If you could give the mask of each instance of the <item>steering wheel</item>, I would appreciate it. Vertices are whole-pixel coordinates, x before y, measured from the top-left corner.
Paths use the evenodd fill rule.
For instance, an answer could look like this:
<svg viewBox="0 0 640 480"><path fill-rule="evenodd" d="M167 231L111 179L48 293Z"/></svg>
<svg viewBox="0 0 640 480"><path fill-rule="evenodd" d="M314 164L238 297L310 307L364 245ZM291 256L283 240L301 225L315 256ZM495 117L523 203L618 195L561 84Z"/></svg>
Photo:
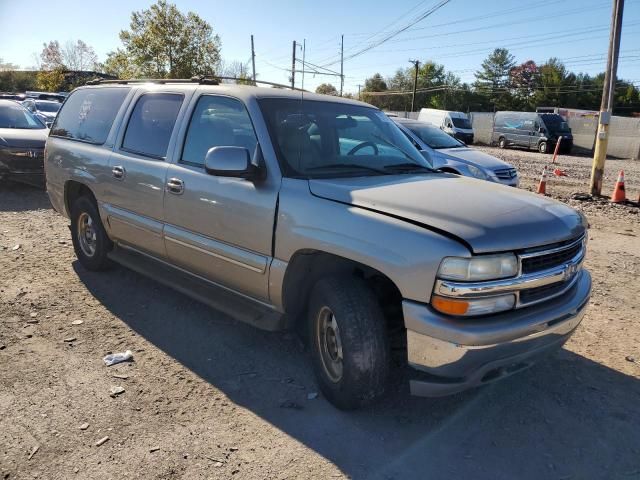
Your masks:
<svg viewBox="0 0 640 480"><path fill-rule="evenodd" d="M350 150L347 154L348 155L353 155L358 151L364 148L368 147L372 147L374 151L374 155L378 156L379 150L376 144L370 141L366 141L357 145Z"/></svg>

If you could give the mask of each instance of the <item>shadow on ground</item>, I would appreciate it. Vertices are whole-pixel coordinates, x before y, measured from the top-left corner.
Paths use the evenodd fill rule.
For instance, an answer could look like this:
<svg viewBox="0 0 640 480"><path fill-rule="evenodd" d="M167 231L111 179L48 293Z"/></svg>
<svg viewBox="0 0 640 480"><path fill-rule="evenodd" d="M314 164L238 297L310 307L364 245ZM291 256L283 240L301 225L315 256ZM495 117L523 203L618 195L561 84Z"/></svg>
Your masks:
<svg viewBox="0 0 640 480"><path fill-rule="evenodd" d="M422 478L531 479L640 478L640 381L565 350L528 371L480 390L442 399L429 399L410 397L402 379L397 380L392 394L379 405L362 411L347 413L336 410L322 398L307 401L307 393L316 391L307 355L295 337L287 333L266 333L239 323L137 274L121 268L102 274L87 272L76 261L74 268L91 293L114 314L139 334L227 395L233 402L249 410L323 456L353 478ZM281 408L281 403L289 401L303 406L301 410Z"/></svg>
<svg viewBox="0 0 640 480"><path fill-rule="evenodd" d="M0 194L3 198L0 202L0 211L26 211L52 208L47 194L45 190L41 188L37 188L29 185L2 180L0 183Z"/></svg>

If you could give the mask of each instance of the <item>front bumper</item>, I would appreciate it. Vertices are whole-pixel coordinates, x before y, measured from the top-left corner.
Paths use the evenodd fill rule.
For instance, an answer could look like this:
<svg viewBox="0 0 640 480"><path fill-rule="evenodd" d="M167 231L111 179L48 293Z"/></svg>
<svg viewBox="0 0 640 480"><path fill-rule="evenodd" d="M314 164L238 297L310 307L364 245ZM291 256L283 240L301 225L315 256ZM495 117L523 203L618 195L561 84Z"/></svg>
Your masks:
<svg viewBox="0 0 640 480"><path fill-rule="evenodd" d="M454 136L454 138L461 140L463 142L468 145L473 144L474 140L474 134L466 134L464 133L456 132Z"/></svg>
<svg viewBox="0 0 640 480"><path fill-rule="evenodd" d="M423 396L445 396L488 383L507 376L531 365L537 360L563 345L568 339L582 320L591 293L591 276L583 269L573 287L561 296L537 305L492 316L475 319L458 319L437 313L427 305L405 300L402 305L407 333L408 363L417 370L416 379L410 381L412 394Z"/></svg>
<svg viewBox="0 0 640 480"><path fill-rule="evenodd" d="M4 148L0 150L0 179L4 178L41 187L44 186L44 171L43 148Z"/></svg>

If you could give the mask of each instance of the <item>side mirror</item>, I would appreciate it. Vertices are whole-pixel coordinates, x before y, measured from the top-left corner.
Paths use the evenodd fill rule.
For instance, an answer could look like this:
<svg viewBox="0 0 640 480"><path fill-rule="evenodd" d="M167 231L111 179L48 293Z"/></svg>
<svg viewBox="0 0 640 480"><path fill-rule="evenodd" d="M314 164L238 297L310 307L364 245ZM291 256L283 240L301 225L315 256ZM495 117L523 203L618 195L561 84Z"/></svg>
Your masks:
<svg viewBox="0 0 640 480"><path fill-rule="evenodd" d="M248 179L253 179L257 177L259 172L259 168L251 163L251 158L249 150L243 147L231 146L218 146L209 149L206 155L204 164L205 170L208 174L225 177L234 177Z"/></svg>
<svg viewBox="0 0 640 480"><path fill-rule="evenodd" d="M543 133L545 132L544 127L539 127L538 130L539 133Z"/></svg>

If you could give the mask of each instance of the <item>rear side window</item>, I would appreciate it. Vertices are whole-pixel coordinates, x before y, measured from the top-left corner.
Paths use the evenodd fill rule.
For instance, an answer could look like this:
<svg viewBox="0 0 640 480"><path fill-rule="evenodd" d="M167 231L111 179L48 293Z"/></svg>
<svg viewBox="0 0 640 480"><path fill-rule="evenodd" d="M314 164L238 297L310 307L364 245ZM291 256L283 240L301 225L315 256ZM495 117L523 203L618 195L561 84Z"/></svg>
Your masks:
<svg viewBox="0 0 640 480"><path fill-rule="evenodd" d="M122 149L150 157L161 159L166 158L168 145L183 99L182 94L156 93L142 95L137 102L130 117L122 145Z"/></svg>
<svg viewBox="0 0 640 480"><path fill-rule="evenodd" d="M81 89L71 94L64 104L56 118L51 130L51 136L61 137L96 144L104 144L117 113L130 89L122 87L107 87L109 88Z"/></svg>

